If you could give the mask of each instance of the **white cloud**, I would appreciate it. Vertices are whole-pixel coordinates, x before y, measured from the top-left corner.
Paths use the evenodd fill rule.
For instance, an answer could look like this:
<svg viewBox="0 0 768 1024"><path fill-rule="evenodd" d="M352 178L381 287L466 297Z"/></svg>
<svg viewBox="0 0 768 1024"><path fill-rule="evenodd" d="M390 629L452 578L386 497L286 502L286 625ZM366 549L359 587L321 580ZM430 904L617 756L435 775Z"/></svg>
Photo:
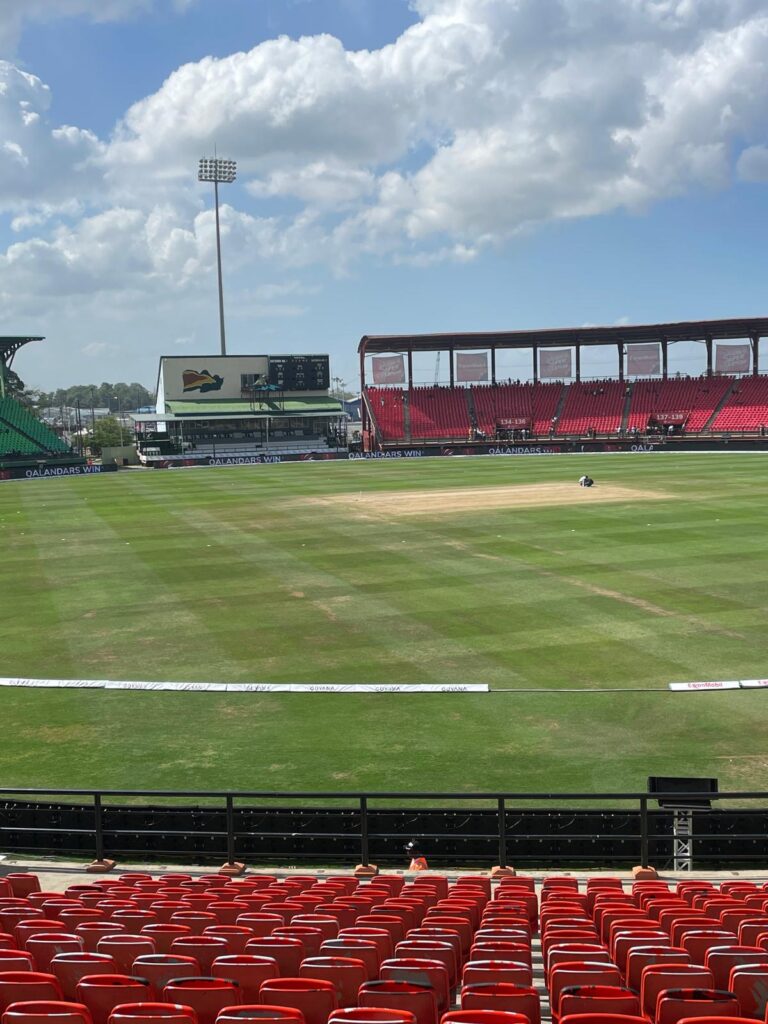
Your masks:
<svg viewBox="0 0 768 1024"><path fill-rule="evenodd" d="M315 262L340 273L368 254L419 267L445 261L466 261L539 224L644 207L660 199L697 190L727 187L735 177L756 182L768 179L768 0L413 0L421 20L379 50L351 52L332 36L272 39L244 52L183 65L155 92L132 105L106 140L81 128L51 123L49 91L41 79L0 61L0 209L11 213L13 230L25 235L0 256L0 296L10 309L33 309L35 297L49 304L93 303L108 295L112 311L184 297L192 307L211 280L215 254L210 196L193 181L197 158L213 150L238 159L242 189L228 190L221 216L228 273L294 272ZM23 19L55 16L126 17L171 0L32 0L24 5L0 1L0 36L17 31ZM239 292L240 310L270 309L289 316L304 303L247 289Z"/></svg>

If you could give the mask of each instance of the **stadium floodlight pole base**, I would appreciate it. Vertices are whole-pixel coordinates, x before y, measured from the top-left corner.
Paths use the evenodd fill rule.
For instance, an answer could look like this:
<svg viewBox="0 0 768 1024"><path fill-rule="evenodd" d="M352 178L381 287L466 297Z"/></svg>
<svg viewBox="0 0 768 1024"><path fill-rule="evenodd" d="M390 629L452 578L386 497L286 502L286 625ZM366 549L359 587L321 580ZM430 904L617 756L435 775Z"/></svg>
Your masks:
<svg viewBox="0 0 768 1024"><path fill-rule="evenodd" d="M95 860L85 866L85 871L88 873L106 873L112 871L116 865L116 861L104 858L103 860Z"/></svg>
<svg viewBox="0 0 768 1024"><path fill-rule="evenodd" d="M370 864L365 865L361 864L356 866L354 873L354 876L358 878L368 878L375 877L379 872L378 865Z"/></svg>
<svg viewBox="0 0 768 1024"><path fill-rule="evenodd" d="M232 877L239 876L245 873L246 869L245 865L240 862L226 862L220 869L220 874Z"/></svg>
<svg viewBox="0 0 768 1024"><path fill-rule="evenodd" d="M632 873L634 880L641 881L658 879L658 871L653 867L648 867L636 866L632 868Z"/></svg>
<svg viewBox="0 0 768 1024"><path fill-rule="evenodd" d="M496 878L514 876L516 875L516 869L507 866L503 867L498 865L493 867L490 872L490 878Z"/></svg>

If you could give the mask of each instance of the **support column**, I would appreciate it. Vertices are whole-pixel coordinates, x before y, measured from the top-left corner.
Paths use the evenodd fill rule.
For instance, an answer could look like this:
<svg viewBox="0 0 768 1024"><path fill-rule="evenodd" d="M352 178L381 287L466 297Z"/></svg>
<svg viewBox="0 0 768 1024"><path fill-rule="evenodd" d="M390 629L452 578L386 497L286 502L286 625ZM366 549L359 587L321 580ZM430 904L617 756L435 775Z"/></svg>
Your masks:
<svg viewBox="0 0 768 1024"><path fill-rule="evenodd" d="M713 341L711 337L707 337L705 340L707 359L707 364L706 373L707 377L711 377L713 372L712 360L713 350Z"/></svg>
<svg viewBox="0 0 768 1024"><path fill-rule="evenodd" d="M576 382L580 382L581 376L581 347L577 341L575 348L575 378Z"/></svg>
<svg viewBox="0 0 768 1024"><path fill-rule="evenodd" d="M409 392L413 387L413 378L412 355L412 349L409 348L407 352L407 376L408 386Z"/></svg>
<svg viewBox="0 0 768 1024"><path fill-rule="evenodd" d="M491 349L491 383L494 384L496 383L496 348L492 344Z"/></svg>
<svg viewBox="0 0 768 1024"><path fill-rule="evenodd" d="M363 346L360 352L360 391L362 399L361 404L361 430L366 431L369 427L367 408L365 397L366 382L365 379L365 351Z"/></svg>
<svg viewBox="0 0 768 1024"><path fill-rule="evenodd" d="M662 376L665 381L668 377L668 351L669 343L667 338L663 338L661 341L662 365Z"/></svg>
<svg viewBox="0 0 768 1024"><path fill-rule="evenodd" d="M532 348L533 376L533 382L538 384L538 347L534 345Z"/></svg>
<svg viewBox="0 0 768 1024"><path fill-rule="evenodd" d="M617 343L618 361L618 377L619 381L624 381L624 346L623 342Z"/></svg>
<svg viewBox="0 0 768 1024"><path fill-rule="evenodd" d="M450 346L449 350L450 366L450 385L452 389L454 386L454 347Z"/></svg>
<svg viewBox="0 0 768 1024"><path fill-rule="evenodd" d="M752 370L753 376L759 375L759 335L752 335L751 341L753 361L753 365Z"/></svg>

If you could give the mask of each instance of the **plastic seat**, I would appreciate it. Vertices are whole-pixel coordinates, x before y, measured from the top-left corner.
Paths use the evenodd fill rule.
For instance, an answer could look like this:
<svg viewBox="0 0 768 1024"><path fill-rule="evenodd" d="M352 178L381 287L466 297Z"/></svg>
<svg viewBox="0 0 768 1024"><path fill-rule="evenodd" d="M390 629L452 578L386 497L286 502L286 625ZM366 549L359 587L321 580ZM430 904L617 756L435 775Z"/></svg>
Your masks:
<svg viewBox="0 0 768 1024"><path fill-rule="evenodd" d="M672 964L646 966L642 971L640 987L641 1011L653 1020L659 993L670 988L713 989L713 980L711 971L697 965Z"/></svg>
<svg viewBox="0 0 768 1024"><path fill-rule="evenodd" d="M137 957L156 953L156 946L153 940L148 936L128 935L121 933L115 933L101 937L97 943L97 953L110 955L114 959L117 969L115 973L121 973L130 975L133 962Z"/></svg>
<svg viewBox="0 0 768 1024"><path fill-rule="evenodd" d="M726 931L722 929L700 929L690 929L683 933L679 945L689 953L694 963L704 965L707 951L712 947L735 945L737 941L735 933Z"/></svg>
<svg viewBox="0 0 768 1024"><path fill-rule="evenodd" d="M93 1024L107 1024L109 1015L116 1006L125 1003L143 1002L150 1001L151 988L147 980L120 974L108 974L96 975L92 974L82 977L77 984L76 989L78 1000L87 1006L93 1019Z"/></svg>
<svg viewBox="0 0 768 1024"><path fill-rule="evenodd" d="M393 956L394 946L390 933L383 929L363 926L355 926L340 930L338 939L361 939L367 942L372 942L377 948L380 962Z"/></svg>
<svg viewBox="0 0 768 1024"><path fill-rule="evenodd" d="M320 956L336 956L357 959L364 964L366 975L365 980L373 980L378 976L381 959L377 945L363 938L347 936L325 941L321 945Z"/></svg>
<svg viewBox="0 0 768 1024"><path fill-rule="evenodd" d="M41 888L38 876L32 873L22 872L13 872L4 876L5 881L11 888L14 897L20 898L24 898L33 893L41 891Z"/></svg>
<svg viewBox="0 0 768 1024"><path fill-rule="evenodd" d="M359 988L359 1006L409 1010L414 1015L418 1024L437 1024L437 1006L434 989L430 986L395 980L368 981Z"/></svg>
<svg viewBox="0 0 768 1024"><path fill-rule="evenodd" d="M122 1004L114 1008L109 1017L108 1024L151 1024L156 1021L166 1024L197 1024L197 1015L191 1007L179 1004L154 1002L132 1003Z"/></svg>
<svg viewBox="0 0 768 1024"><path fill-rule="evenodd" d="M655 1013L655 1024L677 1024L682 1019L693 1017L708 1017L712 1016L737 1017L741 1015L738 1000L734 994L723 990L705 989L671 988L663 991L658 998Z"/></svg>
<svg viewBox="0 0 768 1024"><path fill-rule="evenodd" d="M443 964L448 974L450 987L454 988L458 982L458 966L456 950L448 943L426 940L406 940L395 947L395 958L411 958L432 960Z"/></svg>
<svg viewBox="0 0 768 1024"><path fill-rule="evenodd" d="M232 1007L241 1003L239 988L234 982L208 976L210 977L198 977L178 978L168 983L163 990L163 1001L179 1003L191 1007L197 1015L198 1024L214 1024L217 1016L224 1007Z"/></svg>
<svg viewBox="0 0 768 1024"><path fill-rule="evenodd" d="M416 1019L413 1014L405 1010L386 1009L374 1007L355 1007L340 1009L333 1011L328 1020L328 1024L416 1024Z"/></svg>
<svg viewBox="0 0 768 1024"><path fill-rule="evenodd" d="M443 1015L439 1024L530 1024L528 1017L521 1013L499 1010L471 1009L473 1010L453 1010Z"/></svg>
<svg viewBox="0 0 768 1024"><path fill-rule="evenodd" d="M10 950L0 950L0 972L13 972L17 971L34 972L37 970L36 963L32 953L22 950L14 949Z"/></svg>
<svg viewBox="0 0 768 1024"><path fill-rule="evenodd" d="M610 1013L586 1013L584 1014L572 1014L567 1016L563 1016L560 1020L560 1024L648 1024L647 1018L638 1015L636 1016Z"/></svg>
<svg viewBox="0 0 768 1024"><path fill-rule="evenodd" d="M560 994L566 987L583 986L607 986L612 987L621 986L622 980L621 975L617 967L609 963L582 961L572 961L558 964L552 967L549 976L549 988L550 1002L553 1018L559 1015L559 1000Z"/></svg>
<svg viewBox="0 0 768 1024"><path fill-rule="evenodd" d="M279 968L274 958L255 956L244 954L231 954L217 958L214 962L211 969L211 976L231 981L238 985L243 1003L252 1004L258 1002L260 988L263 982L279 976Z"/></svg>
<svg viewBox="0 0 768 1024"><path fill-rule="evenodd" d="M113 958L105 954L84 952L58 954L51 960L50 971L57 979L61 987L65 999L71 1001L77 1001L77 983L85 976L97 974L116 974L116 966Z"/></svg>
<svg viewBox="0 0 768 1024"><path fill-rule="evenodd" d="M199 964L193 957L170 954L146 954L136 958L129 973L133 976L144 978L148 980L157 999L161 996L164 988L169 982L177 978L195 976L201 973Z"/></svg>
<svg viewBox="0 0 768 1024"><path fill-rule="evenodd" d="M528 943L493 940L481 940L476 942L470 947L469 960L485 959L504 960L515 962L526 962L532 965L532 957L531 948Z"/></svg>
<svg viewBox="0 0 768 1024"><path fill-rule="evenodd" d="M639 932L620 932L615 935L610 951L614 961L622 972L626 973L629 953L634 949L646 946L653 947L671 947L671 941L668 935L661 931L643 930Z"/></svg>
<svg viewBox="0 0 768 1024"><path fill-rule="evenodd" d="M124 926L108 921L92 921L90 922L82 922L75 927L74 934L82 938L84 951L89 952L96 953L99 940L105 936L125 932Z"/></svg>
<svg viewBox="0 0 768 1024"><path fill-rule="evenodd" d="M489 959L485 960L468 961L464 966L462 974L462 986L475 984L503 982L523 986L530 986L532 982L532 971L530 966L524 963L517 963L510 961L497 961Z"/></svg>
<svg viewBox="0 0 768 1024"><path fill-rule="evenodd" d="M332 1011L339 1008L335 987L332 982L325 979L314 979L298 977L271 979L262 983L260 990L260 1002L291 1007L301 1011L307 1024L327 1024L328 1017Z"/></svg>
<svg viewBox="0 0 768 1024"><path fill-rule="evenodd" d="M434 990L438 1014L445 1012L450 1008L451 1000L451 989L449 975L443 963L425 958L403 958L384 961L381 965L379 979L400 981L429 986Z"/></svg>
<svg viewBox="0 0 768 1024"><path fill-rule="evenodd" d="M54 934L60 932L64 934L71 934L67 929L67 927L59 921L46 918L42 917L29 920L21 920L15 926L13 932L15 938L18 944L19 948L24 949L27 941L30 937L36 934Z"/></svg>
<svg viewBox="0 0 768 1024"><path fill-rule="evenodd" d="M353 1007L357 1005L359 988L368 978L368 971L362 961L351 957L333 956L322 956L304 959L299 969L299 977L329 980L334 986L339 1007Z"/></svg>
<svg viewBox="0 0 768 1024"><path fill-rule="evenodd" d="M746 965L734 967L731 970L727 989L737 995L742 1015L762 1021L766 1020L766 1013L768 1006L768 968L761 965Z"/></svg>
<svg viewBox="0 0 768 1024"><path fill-rule="evenodd" d="M270 957L276 961L281 977L298 977L299 966L305 955L304 945L300 939L288 936L278 935L279 936L270 935L250 939L246 944L245 951L247 955Z"/></svg>
<svg viewBox="0 0 768 1024"><path fill-rule="evenodd" d="M630 951L625 972L626 981L629 987L639 991L642 977L642 972L646 966L652 965L675 964L692 964L691 956L683 950L679 950L672 947L665 947L649 946L636 948Z"/></svg>
<svg viewBox="0 0 768 1024"><path fill-rule="evenodd" d="M540 1001L538 993L532 986L518 986L502 983L486 983L482 984L464 986L461 990L461 1010L477 1009L504 1010L525 1015L531 1024L540 1024Z"/></svg>
<svg viewBox="0 0 768 1024"><path fill-rule="evenodd" d="M84 943L81 937L62 932L53 934L45 933L38 933L28 937L25 950L33 955L38 971L48 972L53 957L60 953L82 952L84 948Z"/></svg>
<svg viewBox="0 0 768 1024"><path fill-rule="evenodd" d="M454 951L456 961L457 973L464 961L462 952L460 935L450 929L422 928L412 930L404 941L396 944L396 952L406 943L427 941L432 943L449 944Z"/></svg>
<svg viewBox="0 0 768 1024"><path fill-rule="evenodd" d="M560 995L559 1018L583 1013L598 1013L602 1014L615 1013L621 1015L640 1016L640 1001L637 992L619 986L585 985L565 988Z"/></svg>
<svg viewBox="0 0 768 1024"><path fill-rule="evenodd" d="M254 1020L262 1024L305 1024L305 1019L303 1013L295 1008L283 1006L262 1004L245 1004L222 1008L216 1019L216 1024L238 1024L243 1020Z"/></svg>
<svg viewBox="0 0 768 1024"><path fill-rule="evenodd" d="M610 955L605 947L596 944L578 943L558 943L549 948L545 964L545 975L549 976L553 968L563 963L579 961L599 962L613 964Z"/></svg>
<svg viewBox="0 0 768 1024"><path fill-rule="evenodd" d="M768 969L768 951L756 947L734 946L710 947L705 956L705 966L712 971L714 982L714 987L718 989L727 989L731 970L734 967L752 964L757 965L765 965Z"/></svg>
<svg viewBox="0 0 768 1024"><path fill-rule="evenodd" d="M51 1001L23 1001L15 1003L2 1014L2 1024L92 1024L92 1019L87 1007L77 1002Z"/></svg>
<svg viewBox="0 0 768 1024"><path fill-rule="evenodd" d="M0 1011L4 1012L13 1003L25 1001L62 1001L63 993L60 984L54 975L40 972L20 971L11 971L0 974Z"/></svg>
<svg viewBox="0 0 768 1024"><path fill-rule="evenodd" d="M171 944L171 954L192 957L198 962L201 975L210 975L213 962L219 957L226 955L230 952L226 940L222 937L202 935L191 935L175 939Z"/></svg>

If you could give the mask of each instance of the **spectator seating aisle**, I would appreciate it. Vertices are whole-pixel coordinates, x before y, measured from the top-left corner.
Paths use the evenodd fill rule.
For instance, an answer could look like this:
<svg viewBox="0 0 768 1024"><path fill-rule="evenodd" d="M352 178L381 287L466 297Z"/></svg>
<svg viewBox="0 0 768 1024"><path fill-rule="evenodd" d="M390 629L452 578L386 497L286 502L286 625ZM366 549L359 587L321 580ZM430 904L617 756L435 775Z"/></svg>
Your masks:
<svg viewBox="0 0 768 1024"><path fill-rule="evenodd" d="M621 425L626 389L626 384L619 381L601 381L583 382L570 384L563 408L557 423L556 432L559 435L571 434L586 435L593 431L599 434L615 434Z"/></svg>
<svg viewBox="0 0 768 1024"><path fill-rule="evenodd" d="M762 427L768 427L768 377L742 377L736 382L732 392L724 406L720 411L711 426L712 431L758 431Z"/></svg>
<svg viewBox="0 0 768 1024"><path fill-rule="evenodd" d="M29 443L33 443L35 452L43 452L47 454L70 454L70 447L63 441L45 424L39 420L19 403L11 398L0 398L0 429L7 428ZM0 453L5 448L6 440L0 432Z"/></svg>
<svg viewBox="0 0 768 1024"><path fill-rule="evenodd" d="M8 876L8 885L0 888L0 1010L4 1024L148 1024L221 1024L250 1018L281 1024L441 1024L510 1024L536 1024L550 1018L557 1024L676 1024L690 1016L711 1024L765 1021L768 990L768 888L743 880L725 881L720 888L701 880L636 882L626 888L620 879L596 876L582 888L571 876L549 876L537 890L532 878L510 875L492 887L486 876L461 876L452 886L444 876L425 873L408 882L398 875L382 875L362 884L353 876L246 876L237 880L219 876L133 874L70 887L63 896L33 889L32 876ZM85 952L86 937L95 922L111 929L111 955ZM161 918L184 940L184 956L159 950ZM282 961L277 948L297 950L297 957ZM56 953L56 941L69 951Z"/></svg>
<svg viewBox="0 0 768 1024"><path fill-rule="evenodd" d="M684 430L689 433L701 431L733 382L733 377L704 377L695 379L677 378L635 381L633 385L630 412L627 425L628 430L645 431L649 420L680 412L685 415Z"/></svg>

